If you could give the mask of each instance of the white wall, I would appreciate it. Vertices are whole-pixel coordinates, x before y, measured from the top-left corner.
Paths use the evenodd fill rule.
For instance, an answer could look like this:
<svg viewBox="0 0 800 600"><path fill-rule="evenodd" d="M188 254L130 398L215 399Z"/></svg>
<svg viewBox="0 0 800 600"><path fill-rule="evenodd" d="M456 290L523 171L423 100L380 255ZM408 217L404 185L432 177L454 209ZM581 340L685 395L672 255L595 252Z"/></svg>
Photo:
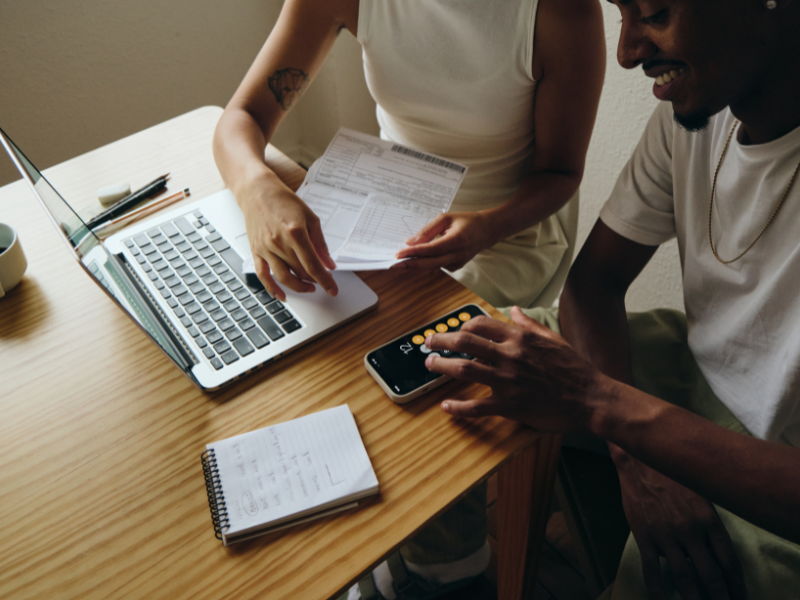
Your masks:
<svg viewBox="0 0 800 600"><path fill-rule="evenodd" d="M45 0L0 3L0 124L26 151L41 169L197 107L210 104L225 105L266 38L280 10L281 0L172 0L163 3L156 0L71 0L57 3ZM619 10L603 1L608 51L606 80L584 180L578 243L584 242L619 173L633 149L656 102L641 71L625 72L617 65L615 55L619 26ZM344 31L320 75L273 139L274 144L305 165L321 154L340 124L377 135L373 103L365 86L358 42ZM662 247L629 292L628 305L633 311L659 306L682 308L680 273L675 243ZM0 186L17 178L13 165L0 157Z"/></svg>

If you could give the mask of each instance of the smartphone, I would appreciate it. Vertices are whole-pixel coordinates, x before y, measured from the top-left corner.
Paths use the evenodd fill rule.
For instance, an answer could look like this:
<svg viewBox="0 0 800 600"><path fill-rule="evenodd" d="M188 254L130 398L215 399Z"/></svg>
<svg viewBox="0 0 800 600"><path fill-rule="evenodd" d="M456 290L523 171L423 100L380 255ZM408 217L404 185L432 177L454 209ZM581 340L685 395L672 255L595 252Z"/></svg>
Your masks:
<svg viewBox="0 0 800 600"><path fill-rule="evenodd" d="M434 333L454 332L459 330L464 323L478 316L489 316L478 305L469 304L461 307L393 340L386 344L366 354L364 360L367 369L388 396L396 403L404 404L448 381L450 377L429 371L424 364L429 353L444 357L473 359L467 355L446 350L432 351L425 345L425 339Z"/></svg>

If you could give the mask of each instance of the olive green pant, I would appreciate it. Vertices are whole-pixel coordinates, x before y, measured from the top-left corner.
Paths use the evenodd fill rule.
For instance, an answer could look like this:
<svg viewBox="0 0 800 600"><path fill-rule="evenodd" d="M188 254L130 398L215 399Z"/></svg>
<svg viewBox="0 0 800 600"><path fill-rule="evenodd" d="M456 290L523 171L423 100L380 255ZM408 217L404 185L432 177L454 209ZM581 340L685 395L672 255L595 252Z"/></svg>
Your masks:
<svg viewBox="0 0 800 600"><path fill-rule="evenodd" d="M636 388L688 410L730 430L746 435L751 435L744 426L713 393L699 369L688 347L686 317L680 312L667 310L659 310L645 313L632 313L628 316L633 374ZM800 598L800 546L757 527L717 506L716 509L731 538L743 566L748 598ZM648 598L642 574L641 559L635 539L630 535L623 553L615 582L600 596L604 600L644 600ZM524 312L555 331L560 331L556 310L531 309ZM674 585L666 560L662 558L662 579L664 583L665 597L671 600L681 598Z"/></svg>

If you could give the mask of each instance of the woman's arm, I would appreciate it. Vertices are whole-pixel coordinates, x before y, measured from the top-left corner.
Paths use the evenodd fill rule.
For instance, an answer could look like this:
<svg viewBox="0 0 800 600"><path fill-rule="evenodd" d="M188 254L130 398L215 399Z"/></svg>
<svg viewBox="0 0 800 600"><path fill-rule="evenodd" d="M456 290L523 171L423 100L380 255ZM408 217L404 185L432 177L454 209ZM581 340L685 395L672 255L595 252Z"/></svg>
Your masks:
<svg viewBox="0 0 800 600"><path fill-rule="evenodd" d="M270 293L283 300L286 296L274 280L296 291L312 291L317 282L331 295L337 294L336 284L328 271L335 266L328 253L318 218L264 163L264 153L266 146L280 123L318 73L341 28L345 27L355 34L358 16L358 0L286 0L276 25L223 113L215 132L213 145L215 160L224 180L235 196L245 216L248 235L258 275Z"/></svg>
<svg viewBox="0 0 800 600"><path fill-rule="evenodd" d="M601 8L595 0L540 0L534 34L533 75L537 82L534 104L535 150L528 177L510 199L501 206L483 211L447 213L436 218L407 242L411 247L398 252L398 258L414 257L418 260L402 262L396 268L459 268L481 251L539 222L557 212L577 191L583 175L585 159L597 111L605 70L605 46Z"/></svg>

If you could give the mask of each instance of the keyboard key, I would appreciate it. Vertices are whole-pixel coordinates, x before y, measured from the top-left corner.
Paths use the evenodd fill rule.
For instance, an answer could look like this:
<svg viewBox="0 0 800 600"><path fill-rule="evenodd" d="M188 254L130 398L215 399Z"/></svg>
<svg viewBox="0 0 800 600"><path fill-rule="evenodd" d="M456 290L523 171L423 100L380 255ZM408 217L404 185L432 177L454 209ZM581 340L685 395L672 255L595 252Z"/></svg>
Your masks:
<svg viewBox="0 0 800 600"><path fill-rule="evenodd" d="M187 252L192 249L192 245L187 242L185 240L175 245L176 250L182 254Z"/></svg>
<svg viewBox="0 0 800 600"><path fill-rule="evenodd" d="M222 362L218 358L214 357L216 358L211 359L211 363L213 367L217 370L220 370L224 366Z"/></svg>
<svg viewBox="0 0 800 600"><path fill-rule="evenodd" d="M148 278L152 281L156 281L159 277L158 273L152 270L152 269L153 268L148 265L143 265L144 270L148 273Z"/></svg>
<svg viewBox="0 0 800 600"><path fill-rule="evenodd" d="M197 229L199 229L203 227L203 225L199 220L195 220L193 223L194 227Z"/></svg>
<svg viewBox="0 0 800 600"><path fill-rule="evenodd" d="M259 306L249 311L252 318L257 320L267 314L265 310Z"/></svg>
<svg viewBox="0 0 800 600"><path fill-rule="evenodd" d="M147 234L152 240L156 237L161 235L161 231L157 228L155 228L148 231Z"/></svg>
<svg viewBox="0 0 800 600"><path fill-rule="evenodd" d="M195 301L191 294L187 292L180 296L175 292L173 291L181 305L185 306L190 303Z"/></svg>
<svg viewBox="0 0 800 600"><path fill-rule="evenodd" d="M199 233L195 232L186 235L187 239L187 240L193 244L198 241L203 239L202 238Z"/></svg>
<svg viewBox="0 0 800 600"><path fill-rule="evenodd" d="M292 333L292 332L296 331L302 327L300 323L293 319L288 321L282 325L283 329L288 333Z"/></svg>
<svg viewBox="0 0 800 600"><path fill-rule="evenodd" d="M268 315L266 315L257 320L258 325L264 330L271 340L275 341L285 336L284 332L281 329Z"/></svg>
<svg viewBox="0 0 800 600"><path fill-rule="evenodd" d="M138 234L133 238L136 243L139 247L143 247L151 242L145 234ZM126 240L126 245L128 244L128 240Z"/></svg>
<svg viewBox="0 0 800 600"><path fill-rule="evenodd" d="M175 267L176 269L176 273L181 277L185 277L193 273L193 272L189 266L184 264L183 266L179 267Z"/></svg>
<svg viewBox="0 0 800 600"><path fill-rule="evenodd" d="M163 271L163 270L168 268L170 264L162 259L159 259L152 263L153 268L158 271Z"/></svg>
<svg viewBox="0 0 800 600"><path fill-rule="evenodd" d="M193 212L192 214L198 219L202 217L203 217L203 215L202 213L199 209L194 211Z"/></svg>
<svg viewBox="0 0 800 600"><path fill-rule="evenodd" d="M211 318L216 322L218 322L226 318L227 318L227 314L224 310L220 308L210 313Z"/></svg>
<svg viewBox="0 0 800 600"><path fill-rule="evenodd" d="M240 321L248 316L248 314L245 310L241 308L238 308L231 313L231 317L236 321Z"/></svg>
<svg viewBox="0 0 800 600"><path fill-rule="evenodd" d="M225 332L229 329L233 328L235 325L233 321L229 318L226 317L226 318L218 322L218 327L224 332Z"/></svg>
<svg viewBox="0 0 800 600"><path fill-rule="evenodd" d="M185 259L185 260L189 261L190 264L192 264L192 261L198 258L198 254L194 250L190 250L183 255ZM203 265L202 260L198 266L199 266ZM196 268L198 267L193 267Z"/></svg>
<svg viewBox="0 0 800 600"><path fill-rule="evenodd" d="M222 354L230 350L231 348L230 344L225 340L223 340L214 345L214 349L218 354Z"/></svg>
<svg viewBox="0 0 800 600"><path fill-rule="evenodd" d="M175 302L176 306L173 307L173 311L176 316L176 317L181 318L186 314L182 307L178 306L177 305L177 301Z"/></svg>
<svg viewBox="0 0 800 600"><path fill-rule="evenodd" d="M210 301L212 302L204 303L204 307L206 311L210 313L215 311L219 309L220 305L216 302L214 301Z"/></svg>
<svg viewBox="0 0 800 600"><path fill-rule="evenodd" d="M235 296L235 297L241 301L242 300L251 296L247 289L243 288L236 291Z"/></svg>
<svg viewBox="0 0 800 600"><path fill-rule="evenodd" d="M189 289L193 294L197 294L201 292L202 291L206 291L206 287L204 283L197 281L197 282L191 285Z"/></svg>
<svg viewBox="0 0 800 600"><path fill-rule="evenodd" d="M202 311L197 311L192 317L195 324L199 325L208 322L208 317L206 313ZM213 324L210 326L213 327Z"/></svg>
<svg viewBox="0 0 800 600"><path fill-rule="evenodd" d="M234 292L238 291L243 288L243 284L242 283L238 278L233 278L235 279L231 281L226 285L228 285L228 289Z"/></svg>
<svg viewBox="0 0 800 600"><path fill-rule="evenodd" d="M269 344L269 341L266 336L262 333L260 329L256 328L251 328L246 334L250 341L254 344L256 348L261 348Z"/></svg>
<svg viewBox="0 0 800 600"><path fill-rule="evenodd" d="M136 261L140 264L142 265L146 263L147 261L146 257L140 253L139 254L138 256L135 256Z"/></svg>
<svg viewBox="0 0 800 600"><path fill-rule="evenodd" d="M198 336L194 338L195 343L197 344L199 348L204 349L211 350L212 355L213 355L213 351L212 349L208 347L208 343L207 342L203 336Z"/></svg>
<svg viewBox="0 0 800 600"><path fill-rule="evenodd" d="M215 233L216 231L216 230L212 225L208 224L206 224L206 230L210 233Z"/></svg>
<svg viewBox="0 0 800 600"><path fill-rule="evenodd" d="M185 217L179 217L172 222L184 235L188 235L194 232L194 228L193 228Z"/></svg>
<svg viewBox="0 0 800 600"><path fill-rule="evenodd" d="M171 288L173 288L180 284L181 282L180 278L175 275L173 275L165 279L165 284Z"/></svg>
<svg viewBox="0 0 800 600"><path fill-rule="evenodd" d="M184 327L188 328L192 326L192 322L190 318L187 316L183 316L180 320Z"/></svg>
<svg viewBox="0 0 800 600"><path fill-rule="evenodd" d="M162 298L166 299L171 297L171 293L169 289L168 288L164 288L159 290L161 295L162 295Z"/></svg>
<svg viewBox="0 0 800 600"><path fill-rule="evenodd" d="M149 256L158 251L158 250L154 244L152 244L148 243L148 244L141 246L141 250L145 255Z"/></svg>
<svg viewBox="0 0 800 600"><path fill-rule="evenodd" d="M161 226L162 231L170 238L179 235L178 229L171 223L167 223Z"/></svg>
<svg viewBox="0 0 800 600"><path fill-rule="evenodd" d="M223 238L212 243L212 247L218 252L222 252L231 247ZM220 235L218 234L212 234L215 235Z"/></svg>
<svg viewBox="0 0 800 600"><path fill-rule="evenodd" d="M221 357L225 364L230 364L238 360L240 358L235 351L231 350L221 355Z"/></svg>
<svg viewBox="0 0 800 600"><path fill-rule="evenodd" d="M213 348L209 347L205 347L203 350L204 355L208 358L211 359L215 357L215 354ZM203 338L199 338L197 339L201 339Z"/></svg>
<svg viewBox="0 0 800 600"><path fill-rule="evenodd" d="M225 334L229 341L233 342L241 338L243 334L241 332L238 328L233 328L228 330Z"/></svg>
<svg viewBox="0 0 800 600"><path fill-rule="evenodd" d="M211 344L215 344L224 338L223 337L222 335L219 331L215 330L206 335L207 339Z"/></svg>
<svg viewBox="0 0 800 600"><path fill-rule="evenodd" d="M215 255L214 249L208 246L204 247L206 248L197 248L198 252L199 252L200 256L207 259Z"/></svg>
<svg viewBox="0 0 800 600"><path fill-rule="evenodd" d="M206 236L206 241L209 243L213 243L217 241L222 239L222 235L218 233L214 233L211 235Z"/></svg>
<svg viewBox="0 0 800 600"><path fill-rule="evenodd" d="M231 312L239 308L239 304L234 300L232 299L227 302L226 301L223 305L226 311Z"/></svg>
<svg viewBox="0 0 800 600"><path fill-rule="evenodd" d="M198 239L194 242L193 243L195 249L199 252L206 249L210 248L209 244L203 239L198 236Z"/></svg>
<svg viewBox="0 0 800 600"><path fill-rule="evenodd" d="M167 302L170 307L171 308L175 309L178 305L178 301L173 298L171 298L167 300Z"/></svg>
<svg viewBox="0 0 800 600"><path fill-rule="evenodd" d="M204 265L204 263L203 259L198 256L198 257L194 258L190 260L187 257L187 260L189 260L189 265L194 269L196 269Z"/></svg>
<svg viewBox="0 0 800 600"><path fill-rule="evenodd" d="M220 303L224 304L232 299L232 296L227 290L217 295L217 299Z"/></svg>
<svg viewBox="0 0 800 600"><path fill-rule="evenodd" d="M222 263L217 263L213 268L214 272L218 274L219 275L221 275L229 271L229 270L226 264ZM209 264L211 264L211 260L209 260Z"/></svg>
<svg viewBox="0 0 800 600"><path fill-rule="evenodd" d="M238 323L239 327L245 332L249 330L255 326L255 323L248 317Z"/></svg>
<svg viewBox="0 0 800 600"><path fill-rule="evenodd" d="M204 304L213 298L213 296L206 290L202 291L196 295L196 299L202 304Z"/></svg>
<svg viewBox="0 0 800 600"><path fill-rule="evenodd" d="M186 293L187 292L187 288L182 284L177 286L176 286L173 291L176 296L180 296Z"/></svg>
<svg viewBox="0 0 800 600"><path fill-rule="evenodd" d="M218 282L218 280L214 274L213 273L209 273L202 277L203 282L208 286L210 286Z"/></svg>
<svg viewBox="0 0 800 600"><path fill-rule="evenodd" d="M197 276L201 277L205 277L207 275L211 273L209 267L205 265L199 268L198 268L196 272Z"/></svg>
<svg viewBox="0 0 800 600"><path fill-rule="evenodd" d="M153 236L152 231L147 233L149 234L153 243L157 245L162 244L168 239L160 232L161 231L157 229L153 231L157 232Z"/></svg>
<svg viewBox="0 0 800 600"><path fill-rule="evenodd" d="M274 314L278 312L284 308L284 306L280 301L276 301L272 303L267 305L266 308L269 313L274 315Z"/></svg>
<svg viewBox="0 0 800 600"><path fill-rule="evenodd" d="M199 304L195 302L191 302L184 307L186 311L189 315L193 315L199 311L201 310L201 308Z"/></svg>
<svg viewBox="0 0 800 600"><path fill-rule="evenodd" d="M190 326L187 331L194 338L199 337L200 333L194 326Z"/></svg>
<svg viewBox="0 0 800 600"><path fill-rule="evenodd" d="M257 306L258 306L258 304L254 297L248 297L248 298L242 301L242 305L245 309L249 310ZM237 296L238 298L238 293Z"/></svg>
<svg viewBox="0 0 800 600"><path fill-rule="evenodd" d="M213 256L208 259L207 260L208 265L213 268L222 263L222 259L217 255Z"/></svg>
<svg viewBox="0 0 800 600"><path fill-rule="evenodd" d="M141 254L140 250L131 244L130 249L131 253L135 256L139 256ZM131 240L129 240L125 242L127 243Z"/></svg>
<svg viewBox="0 0 800 600"><path fill-rule="evenodd" d="M190 286L198 282L199 280L197 276L193 273L188 275L184 278L184 281L185 285Z"/></svg>
<svg viewBox="0 0 800 600"><path fill-rule="evenodd" d="M246 356L255 351L253 347L248 341L243 337L236 340L233 345L242 357Z"/></svg>
<svg viewBox="0 0 800 600"><path fill-rule="evenodd" d="M263 306L275 299L265 290L263 290L257 294L256 293L256 297Z"/></svg>
<svg viewBox="0 0 800 600"><path fill-rule="evenodd" d="M170 249L165 252L164 253L164 258L169 261L175 260L176 259L180 257L180 254L174 249Z"/></svg>
<svg viewBox="0 0 800 600"><path fill-rule="evenodd" d="M207 320L200 325L200 330L204 335L208 335L208 334L216 329L214 322L210 320Z"/></svg>
<svg viewBox="0 0 800 600"><path fill-rule="evenodd" d="M279 324L283 324L292 319L292 315L287 311L282 311L275 314L274 318Z"/></svg>

